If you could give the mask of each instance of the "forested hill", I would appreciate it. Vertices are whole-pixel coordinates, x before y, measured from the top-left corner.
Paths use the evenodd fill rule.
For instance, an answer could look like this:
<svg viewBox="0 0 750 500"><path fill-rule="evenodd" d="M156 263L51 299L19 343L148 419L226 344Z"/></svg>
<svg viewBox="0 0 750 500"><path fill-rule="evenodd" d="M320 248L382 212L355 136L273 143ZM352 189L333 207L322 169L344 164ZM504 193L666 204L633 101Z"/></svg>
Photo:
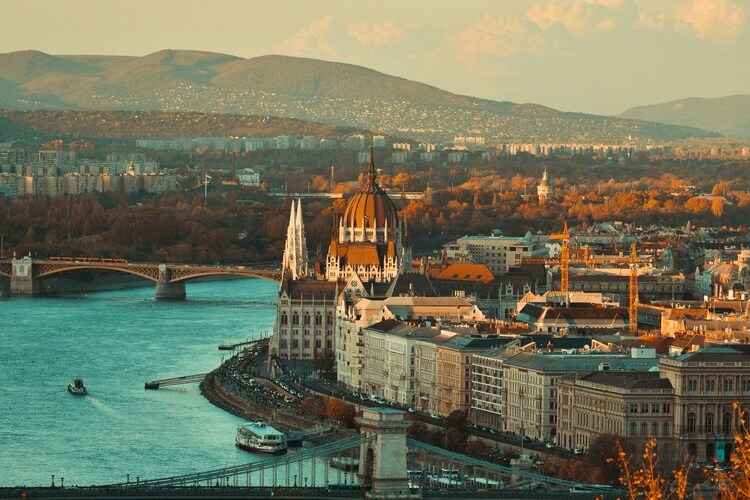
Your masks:
<svg viewBox="0 0 750 500"><path fill-rule="evenodd" d="M593 142L616 143L644 140L659 141L718 135L695 128L578 113L561 112L544 106L482 99L454 94L428 85L348 64L274 55L247 59L222 54L194 51L163 50L143 57L107 56L57 56L35 51L26 51L0 54L0 108L25 110L42 108L63 109L192 111L282 117L361 128L420 140L447 141L458 135L475 134L485 137L488 142Z"/></svg>

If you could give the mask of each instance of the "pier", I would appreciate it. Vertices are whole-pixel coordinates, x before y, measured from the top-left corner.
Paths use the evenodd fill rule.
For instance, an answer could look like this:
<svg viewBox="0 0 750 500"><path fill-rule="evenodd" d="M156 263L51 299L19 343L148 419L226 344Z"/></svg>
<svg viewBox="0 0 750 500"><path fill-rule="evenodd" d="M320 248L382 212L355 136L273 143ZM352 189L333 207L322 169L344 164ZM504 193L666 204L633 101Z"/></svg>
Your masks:
<svg viewBox="0 0 750 500"><path fill-rule="evenodd" d="M175 377L145 382L145 389L158 389L162 386L168 386L195 383L199 383L204 380L208 373L201 373L198 374Z"/></svg>

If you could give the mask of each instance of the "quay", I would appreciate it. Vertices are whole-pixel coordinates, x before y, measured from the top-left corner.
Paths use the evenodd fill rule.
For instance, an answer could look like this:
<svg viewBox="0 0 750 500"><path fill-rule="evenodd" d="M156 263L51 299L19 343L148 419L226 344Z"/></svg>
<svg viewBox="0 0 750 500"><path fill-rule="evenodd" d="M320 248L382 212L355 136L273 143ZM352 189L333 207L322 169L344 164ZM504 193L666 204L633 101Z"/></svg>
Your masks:
<svg viewBox="0 0 750 500"><path fill-rule="evenodd" d="M201 374L196 374L150 381L145 382L145 389L152 390L158 389L162 386L168 386L202 382L209 373L199 373Z"/></svg>

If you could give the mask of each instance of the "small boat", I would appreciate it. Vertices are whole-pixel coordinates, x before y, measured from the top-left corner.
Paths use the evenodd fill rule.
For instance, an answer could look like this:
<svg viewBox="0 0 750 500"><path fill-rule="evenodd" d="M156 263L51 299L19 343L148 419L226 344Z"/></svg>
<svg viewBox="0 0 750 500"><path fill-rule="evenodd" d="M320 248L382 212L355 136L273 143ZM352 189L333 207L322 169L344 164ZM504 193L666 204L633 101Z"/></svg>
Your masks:
<svg viewBox="0 0 750 500"><path fill-rule="evenodd" d="M236 446L240 448L255 452L259 452L273 454L283 454L287 452L288 446L286 436L283 432L279 431L266 422L253 422L238 426L236 437Z"/></svg>
<svg viewBox="0 0 750 500"><path fill-rule="evenodd" d="M359 468L359 460L354 458L346 457L334 457L329 460L329 465L333 468L346 471L357 471Z"/></svg>
<svg viewBox="0 0 750 500"><path fill-rule="evenodd" d="M78 378L77 379L71 380L68 385L68 390L71 394L78 395L87 395L87 390L83 383L82 379Z"/></svg>

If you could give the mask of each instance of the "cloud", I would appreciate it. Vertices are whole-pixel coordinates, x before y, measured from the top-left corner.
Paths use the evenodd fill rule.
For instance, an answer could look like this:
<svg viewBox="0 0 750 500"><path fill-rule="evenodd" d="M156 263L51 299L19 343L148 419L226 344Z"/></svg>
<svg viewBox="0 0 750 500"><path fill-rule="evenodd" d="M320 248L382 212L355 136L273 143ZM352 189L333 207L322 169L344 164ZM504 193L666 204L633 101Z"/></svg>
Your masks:
<svg viewBox="0 0 750 500"><path fill-rule="evenodd" d="M674 6L673 12L677 29L691 29L697 37L718 39L731 38L739 34L745 21L745 11L742 6L731 3L727 0L693 0L692 3Z"/></svg>
<svg viewBox="0 0 750 500"><path fill-rule="evenodd" d="M451 40L452 47L459 56L472 58L482 54L501 57L507 57L516 53L531 41L533 46L533 40L529 40L529 32L523 20L508 18L497 18L490 15L485 16L466 28L456 33Z"/></svg>
<svg viewBox="0 0 750 500"><path fill-rule="evenodd" d="M333 17L327 13L324 17L312 23L278 45L277 50L282 53L298 56L321 55L331 58L335 58L337 53L330 41L328 36L333 23Z"/></svg>
<svg viewBox="0 0 750 500"><path fill-rule="evenodd" d="M666 14L651 15L647 13L643 12L638 12L638 23L642 26L648 29L659 31L663 30L667 26L668 18Z"/></svg>
<svg viewBox="0 0 750 500"><path fill-rule="evenodd" d="M371 25L366 22L352 23L347 28L347 33L352 37L358 40L359 44L378 46L391 44L403 38L405 34L393 20L388 20L381 23L375 23Z"/></svg>
<svg viewBox="0 0 750 500"><path fill-rule="evenodd" d="M622 0L576 0L574 1L559 1L551 2L545 5L536 5L530 8L526 13L527 18L541 28L547 30L558 24L562 25L568 31L575 36L582 36L593 31L604 31L614 28L618 24L616 19L611 17L612 9L617 8L622 4Z"/></svg>

